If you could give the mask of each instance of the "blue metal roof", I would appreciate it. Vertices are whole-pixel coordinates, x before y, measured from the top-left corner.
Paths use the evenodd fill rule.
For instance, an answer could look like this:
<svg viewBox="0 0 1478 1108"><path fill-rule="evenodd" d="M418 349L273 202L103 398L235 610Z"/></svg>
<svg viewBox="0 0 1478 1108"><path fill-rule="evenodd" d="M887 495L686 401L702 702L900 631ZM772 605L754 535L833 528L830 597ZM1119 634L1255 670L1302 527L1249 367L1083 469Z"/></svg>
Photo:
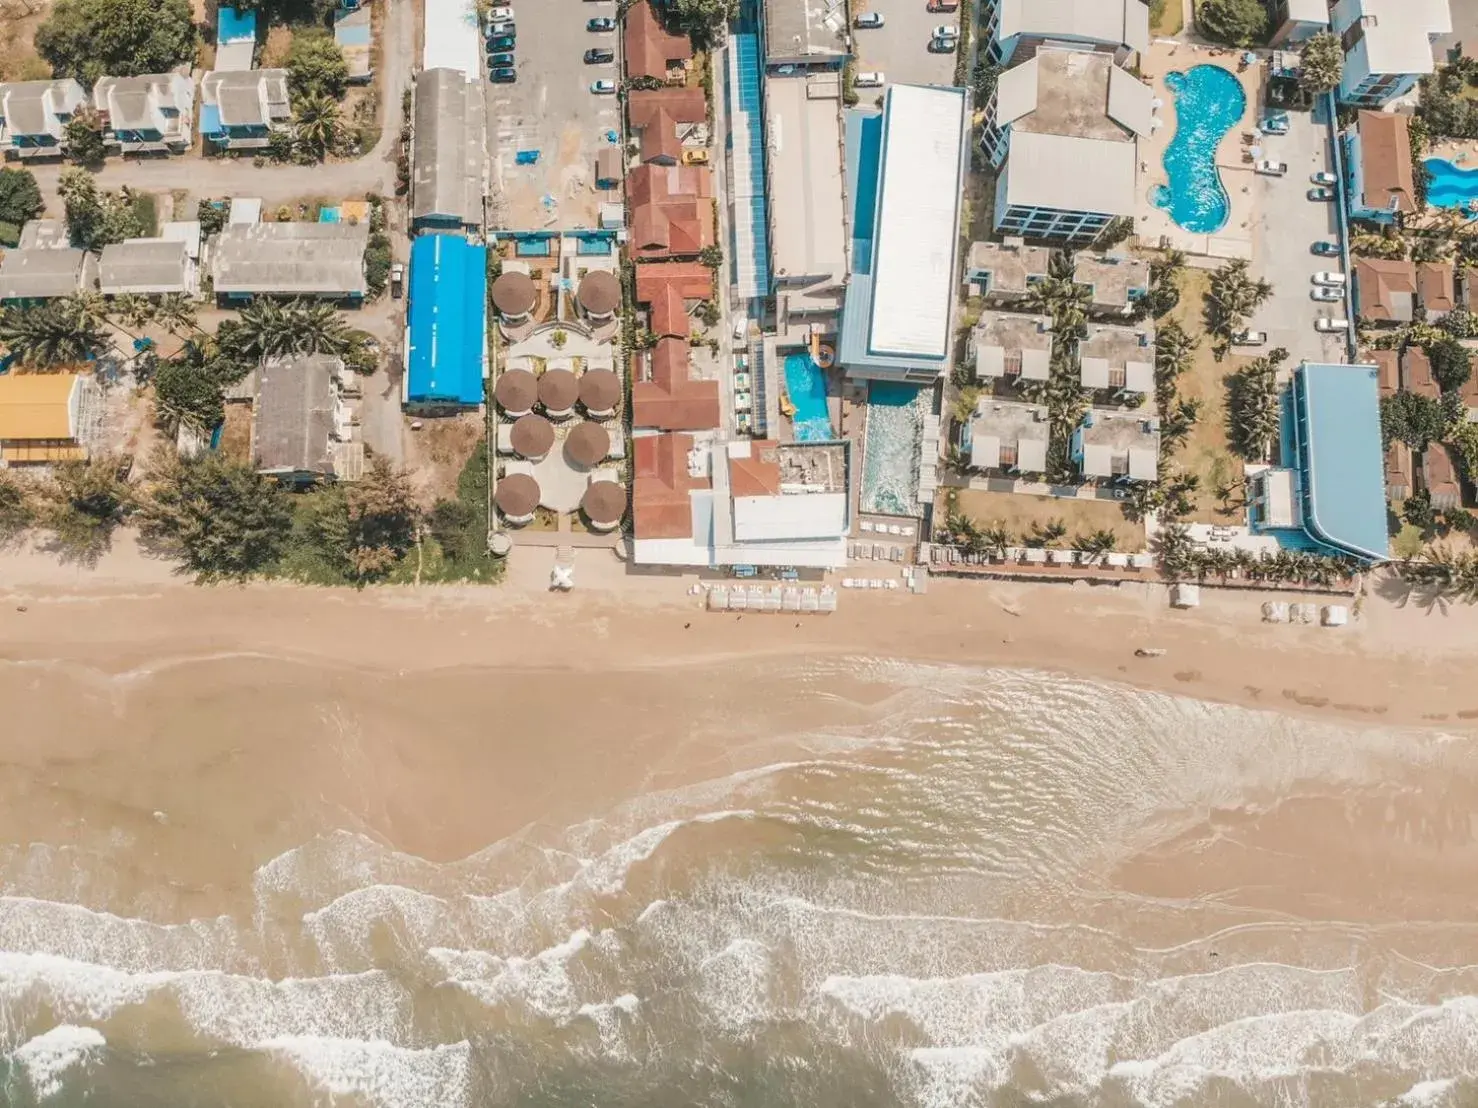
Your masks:
<svg viewBox="0 0 1478 1108"><path fill-rule="evenodd" d="M1293 401L1305 529L1320 542L1365 561L1385 560L1389 555L1377 370L1372 366L1304 363L1295 373Z"/></svg>
<svg viewBox="0 0 1478 1108"><path fill-rule="evenodd" d="M228 6L218 8L217 41L218 45L242 41L254 40L256 36L257 12L252 9L242 11Z"/></svg>
<svg viewBox="0 0 1478 1108"><path fill-rule="evenodd" d="M407 365L407 402L414 404L440 403L476 406L484 400L483 371L486 358L486 285L487 247L473 244L460 235L426 234L413 241L410 259Z"/></svg>

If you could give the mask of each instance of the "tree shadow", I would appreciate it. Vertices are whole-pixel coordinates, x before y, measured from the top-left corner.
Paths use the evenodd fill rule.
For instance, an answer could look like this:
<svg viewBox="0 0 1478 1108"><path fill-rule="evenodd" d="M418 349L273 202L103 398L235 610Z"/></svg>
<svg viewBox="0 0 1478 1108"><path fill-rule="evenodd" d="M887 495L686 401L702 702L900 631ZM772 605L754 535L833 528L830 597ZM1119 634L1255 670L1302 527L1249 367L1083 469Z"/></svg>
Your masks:
<svg viewBox="0 0 1478 1108"><path fill-rule="evenodd" d="M1397 571L1384 571L1375 581L1373 590L1376 595L1402 609L1413 605L1429 614L1435 611L1446 617L1453 602L1437 585L1417 584L1407 580Z"/></svg>

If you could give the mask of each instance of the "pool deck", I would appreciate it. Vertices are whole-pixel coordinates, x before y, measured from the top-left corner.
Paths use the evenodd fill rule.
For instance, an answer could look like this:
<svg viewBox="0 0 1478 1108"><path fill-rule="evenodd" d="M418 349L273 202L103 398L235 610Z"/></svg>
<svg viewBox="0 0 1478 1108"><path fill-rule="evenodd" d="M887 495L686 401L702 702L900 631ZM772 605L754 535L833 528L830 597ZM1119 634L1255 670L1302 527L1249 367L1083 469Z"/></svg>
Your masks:
<svg viewBox="0 0 1478 1108"><path fill-rule="evenodd" d="M1165 123L1141 142L1140 207L1135 228L1141 242L1150 247L1168 239L1169 245L1188 254L1222 259L1242 257L1251 259L1253 252L1252 230L1255 214L1251 183L1254 176L1251 161L1244 159L1243 133L1256 130L1257 113L1262 100L1264 67L1255 65L1238 74L1236 64L1237 52L1187 43L1155 41L1143 62L1143 74L1161 105L1156 112ZM1237 78L1244 88L1248 107L1242 119L1228 131L1217 148L1216 161L1231 203L1227 224L1215 235L1196 234L1179 227L1165 210L1156 207L1151 198L1159 186L1169 184L1163 161L1165 151L1176 131L1175 96L1164 84L1164 75L1206 63L1219 65Z"/></svg>

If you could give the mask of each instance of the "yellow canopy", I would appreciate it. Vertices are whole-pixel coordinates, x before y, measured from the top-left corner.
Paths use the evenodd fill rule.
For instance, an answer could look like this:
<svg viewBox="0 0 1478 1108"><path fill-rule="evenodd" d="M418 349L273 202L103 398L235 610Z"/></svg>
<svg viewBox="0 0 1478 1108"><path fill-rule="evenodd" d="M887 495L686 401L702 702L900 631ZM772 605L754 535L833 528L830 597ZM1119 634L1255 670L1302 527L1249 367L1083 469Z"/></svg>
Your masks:
<svg viewBox="0 0 1478 1108"><path fill-rule="evenodd" d="M0 376L0 440L68 440L76 434L71 421L70 401L79 377L74 374L35 374L11 373Z"/></svg>

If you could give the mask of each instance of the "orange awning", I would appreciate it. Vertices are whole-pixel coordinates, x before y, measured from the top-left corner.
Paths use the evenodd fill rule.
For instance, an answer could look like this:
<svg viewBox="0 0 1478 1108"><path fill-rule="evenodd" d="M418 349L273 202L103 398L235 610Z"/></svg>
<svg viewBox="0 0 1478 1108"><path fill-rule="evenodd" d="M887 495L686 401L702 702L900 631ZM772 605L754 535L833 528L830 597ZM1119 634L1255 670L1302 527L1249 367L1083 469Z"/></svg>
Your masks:
<svg viewBox="0 0 1478 1108"><path fill-rule="evenodd" d="M78 444L25 442L6 442L0 449L0 455L6 463L13 465L28 464L43 464L86 459L86 451Z"/></svg>

